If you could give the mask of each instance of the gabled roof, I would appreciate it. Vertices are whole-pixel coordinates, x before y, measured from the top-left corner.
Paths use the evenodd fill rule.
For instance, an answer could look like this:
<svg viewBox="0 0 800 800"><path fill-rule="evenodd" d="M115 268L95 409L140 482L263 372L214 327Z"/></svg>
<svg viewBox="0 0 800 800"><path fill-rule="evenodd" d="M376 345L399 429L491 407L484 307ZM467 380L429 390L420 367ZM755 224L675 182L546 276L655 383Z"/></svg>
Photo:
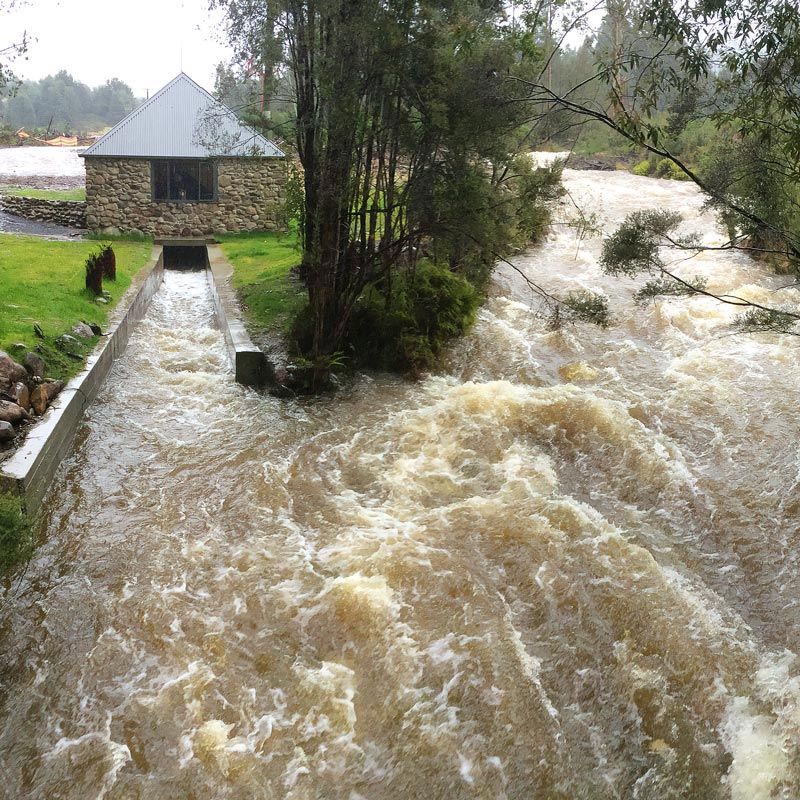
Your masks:
<svg viewBox="0 0 800 800"><path fill-rule="evenodd" d="M284 153L272 142L239 121L233 112L185 74L181 72L177 77L156 93L81 154L85 156L203 158L218 156L252 156L285 157Z"/></svg>

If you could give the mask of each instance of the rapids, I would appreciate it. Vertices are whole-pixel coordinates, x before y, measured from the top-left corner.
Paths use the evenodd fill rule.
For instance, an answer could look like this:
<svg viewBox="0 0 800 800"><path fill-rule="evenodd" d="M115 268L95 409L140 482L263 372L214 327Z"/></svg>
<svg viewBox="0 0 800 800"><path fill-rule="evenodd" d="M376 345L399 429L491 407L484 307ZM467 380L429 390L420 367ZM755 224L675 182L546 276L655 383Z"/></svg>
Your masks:
<svg viewBox="0 0 800 800"><path fill-rule="evenodd" d="M601 239L558 224L549 240L516 262L554 293L581 286L609 293L616 319L606 331L583 325L552 332L513 272L502 267L473 332L453 349L444 372L413 385L387 376L361 376L347 392L317 401L284 402L235 385L201 274L171 273L93 407L46 504L39 549L30 565L5 587L0 613L0 797L110 800L494 798L689 798L747 800L800 797L800 514L797 395L800 355L796 337L730 335L731 310L706 299L668 299L638 309L630 301L632 283L604 278L596 264ZM620 173L565 172L569 192L608 231L636 207L679 209L710 244L721 237L692 186ZM680 268L707 277L711 288L768 300L781 281L742 255L707 253Z"/></svg>

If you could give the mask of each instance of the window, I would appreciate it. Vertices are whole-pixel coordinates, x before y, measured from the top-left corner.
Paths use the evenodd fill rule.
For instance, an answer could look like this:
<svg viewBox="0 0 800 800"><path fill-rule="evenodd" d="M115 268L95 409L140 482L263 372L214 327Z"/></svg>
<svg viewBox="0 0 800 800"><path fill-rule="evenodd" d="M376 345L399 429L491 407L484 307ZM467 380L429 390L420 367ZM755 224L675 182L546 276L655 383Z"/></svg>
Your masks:
<svg viewBox="0 0 800 800"><path fill-rule="evenodd" d="M195 202L209 202L216 200L216 187L214 163L206 160L188 159L164 160L152 160L152 192L154 201Z"/></svg>

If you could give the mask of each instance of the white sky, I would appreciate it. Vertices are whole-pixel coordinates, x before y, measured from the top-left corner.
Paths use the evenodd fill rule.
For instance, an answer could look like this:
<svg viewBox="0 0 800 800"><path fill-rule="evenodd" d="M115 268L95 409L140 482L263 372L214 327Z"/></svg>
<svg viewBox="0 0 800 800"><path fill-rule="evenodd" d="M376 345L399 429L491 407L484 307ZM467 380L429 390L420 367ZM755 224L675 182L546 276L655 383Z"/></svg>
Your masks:
<svg viewBox="0 0 800 800"><path fill-rule="evenodd" d="M209 13L207 0L95 0L91 3L72 0L27 0L7 11L7 2L0 1L0 49L19 39L25 30L31 38L27 54L11 63L12 70L23 79L37 80L64 69L80 82L96 87L115 77L127 83L137 97L145 97L148 90L151 95L171 80L182 70L207 90L212 91L216 65L221 61L228 61L231 54L224 42L219 12Z"/></svg>

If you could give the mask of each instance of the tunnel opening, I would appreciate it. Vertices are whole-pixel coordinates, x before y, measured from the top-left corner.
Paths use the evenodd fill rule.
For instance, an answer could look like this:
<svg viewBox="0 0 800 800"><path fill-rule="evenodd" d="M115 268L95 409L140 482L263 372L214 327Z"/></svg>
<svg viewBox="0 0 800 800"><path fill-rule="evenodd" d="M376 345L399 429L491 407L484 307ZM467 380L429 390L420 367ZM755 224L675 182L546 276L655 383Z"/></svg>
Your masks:
<svg viewBox="0 0 800 800"><path fill-rule="evenodd" d="M192 270L205 269L209 264L208 252L206 244L194 244L168 245L164 244L163 249L163 262L165 269Z"/></svg>

